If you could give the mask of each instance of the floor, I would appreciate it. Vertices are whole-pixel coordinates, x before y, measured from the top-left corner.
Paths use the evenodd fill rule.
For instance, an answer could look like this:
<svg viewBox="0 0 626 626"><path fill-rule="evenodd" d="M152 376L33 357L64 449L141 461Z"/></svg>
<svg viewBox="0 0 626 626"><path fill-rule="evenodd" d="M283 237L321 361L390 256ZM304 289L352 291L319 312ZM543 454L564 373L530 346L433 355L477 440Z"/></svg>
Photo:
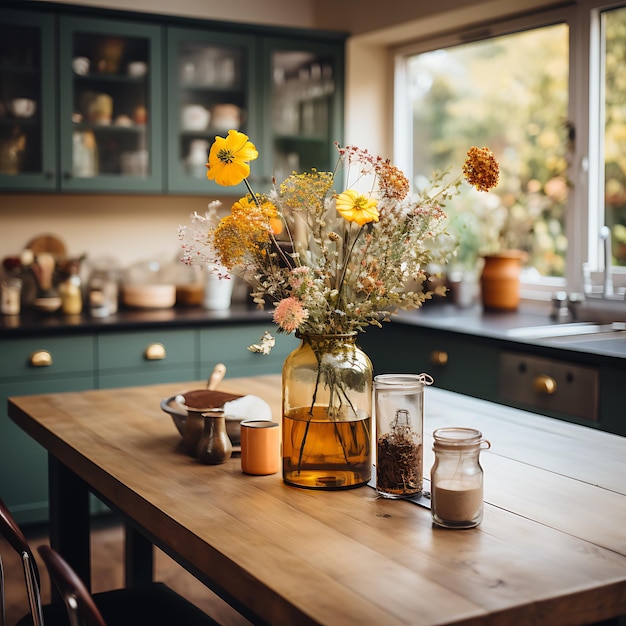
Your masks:
<svg viewBox="0 0 626 626"><path fill-rule="evenodd" d="M192 601L224 626L249 626L249 622L161 551L156 550L155 555L156 579L165 582L179 593ZM112 523L101 524L92 531L92 578L94 591L101 591L123 586L123 530L120 524ZM28 612L28 604L21 564L18 556L0 536L0 553L5 574L6 612L6 625L11 626L21 617ZM46 570L36 551L36 547L48 542L48 536L40 531L30 531L26 528L25 533L37 559L42 580L42 594L44 603L48 602L50 597L50 588Z"/></svg>

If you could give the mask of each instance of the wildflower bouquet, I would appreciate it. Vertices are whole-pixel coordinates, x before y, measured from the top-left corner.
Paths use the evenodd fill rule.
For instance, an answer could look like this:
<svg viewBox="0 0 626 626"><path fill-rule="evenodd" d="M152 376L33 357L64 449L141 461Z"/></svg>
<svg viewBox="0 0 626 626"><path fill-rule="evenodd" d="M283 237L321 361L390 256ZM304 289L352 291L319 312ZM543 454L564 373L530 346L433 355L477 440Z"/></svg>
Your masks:
<svg viewBox="0 0 626 626"><path fill-rule="evenodd" d="M231 129L226 138L217 137L209 153L208 177L222 185L245 184L249 193L233 204L229 214L219 219L215 202L204 217L194 213L190 226L180 226L184 261L240 276L252 286L254 301L263 306L268 300L275 305L273 318L282 332L297 332L303 339L301 347L288 357L283 367L283 481L294 486L324 489L345 489L367 484L371 474L371 431L372 364L354 343L355 335L369 325L380 325L397 309L417 308L433 294L421 288L428 264L445 259L454 246L444 245L447 235L443 206L459 189L462 177L446 183L443 175L435 175L432 188L410 200L408 179L388 161L356 147L339 147L336 171L294 173L265 195L254 192L249 183L250 162L259 154L246 135ZM489 150L472 148L462 170L471 184L486 190L495 184L499 169ZM254 351L268 353L275 339L267 332L260 342L248 348ZM419 287L408 288L410 281Z"/></svg>
<svg viewBox="0 0 626 626"><path fill-rule="evenodd" d="M231 129L225 138L217 137L210 151L207 176L221 185L232 186L244 182L249 193L233 204L229 214L219 219L217 202L211 203L205 216L193 213L190 225L179 228L185 264L198 264L218 272L225 270L251 284L254 301L262 307L268 300L275 305L273 318L281 331L303 334L344 334L364 330L367 325L381 326L396 310L418 308L434 293L421 289L429 263L446 261L455 247L446 231L445 203L458 193L462 176L446 182L444 174L434 174L431 187L409 198L409 183L404 174L388 161L357 147L338 147L338 161L334 172L311 171L293 174L266 194L256 193L249 184L250 163L259 153L245 134ZM466 181L484 192L498 183L498 165L489 149L471 148L462 170ZM264 343L252 348L266 353L272 336L266 335ZM339 180L345 180L345 185L336 189Z"/></svg>

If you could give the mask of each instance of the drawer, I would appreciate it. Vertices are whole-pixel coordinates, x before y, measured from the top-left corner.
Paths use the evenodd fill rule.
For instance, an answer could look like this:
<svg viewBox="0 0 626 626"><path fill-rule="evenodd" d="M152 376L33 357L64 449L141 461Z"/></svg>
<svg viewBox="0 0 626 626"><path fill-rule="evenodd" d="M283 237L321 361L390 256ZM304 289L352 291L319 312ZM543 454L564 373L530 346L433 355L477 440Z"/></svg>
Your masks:
<svg viewBox="0 0 626 626"><path fill-rule="evenodd" d="M146 372L179 367L194 367L197 362L197 349L196 332L192 330L157 330L122 333L108 333L99 335L97 339L98 369L101 373L113 370L124 370L140 372Z"/></svg>
<svg viewBox="0 0 626 626"><path fill-rule="evenodd" d="M500 400L541 413L545 411L556 412L570 416L597 421L599 417L599 374L595 369L564 361L515 353L504 352L500 358Z"/></svg>
<svg viewBox="0 0 626 626"><path fill-rule="evenodd" d="M1 341L3 359L0 359L0 378L17 378L31 380L37 380L62 376L73 373L78 373L82 375L93 372L95 367L95 359L94 336L88 336L6 339Z"/></svg>

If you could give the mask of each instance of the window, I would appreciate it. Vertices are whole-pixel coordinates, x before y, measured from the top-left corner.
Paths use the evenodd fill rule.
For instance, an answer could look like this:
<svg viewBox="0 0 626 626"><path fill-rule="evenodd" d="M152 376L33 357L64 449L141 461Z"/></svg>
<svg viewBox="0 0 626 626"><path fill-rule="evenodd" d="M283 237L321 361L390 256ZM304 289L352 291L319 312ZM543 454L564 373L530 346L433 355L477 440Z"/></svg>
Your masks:
<svg viewBox="0 0 626 626"><path fill-rule="evenodd" d="M604 49L602 57L604 106L604 186L605 222L611 230L612 236L613 264L626 267L626 70L626 7L602 13L602 28Z"/></svg>
<svg viewBox="0 0 626 626"><path fill-rule="evenodd" d="M546 12L527 18L489 26L479 35L469 33L425 41L396 51L395 159L411 176L417 188L423 178L453 162L459 164L470 145L490 146L501 163L501 183L493 193L481 194L464 186L462 196L447 207L453 231L460 237L458 264L465 268L476 267L477 256L503 246L521 248L529 253L524 283L535 290L533 295L546 298L557 286L582 291L583 263L595 271L604 271L599 232L605 222L611 228L614 266L626 265L626 103L626 7L601 7L598 1L590 0L577 8Z"/></svg>

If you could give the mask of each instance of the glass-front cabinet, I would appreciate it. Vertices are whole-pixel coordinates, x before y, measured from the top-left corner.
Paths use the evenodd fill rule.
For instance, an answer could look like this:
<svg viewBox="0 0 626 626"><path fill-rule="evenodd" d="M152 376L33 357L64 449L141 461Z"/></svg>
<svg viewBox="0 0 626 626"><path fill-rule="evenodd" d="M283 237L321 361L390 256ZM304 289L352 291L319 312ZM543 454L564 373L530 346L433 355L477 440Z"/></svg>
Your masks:
<svg viewBox="0 0 626 626"><path fill-rule="evenodd" d="M60 103L61 188L66 190L137 191L161 191L163 183L162 158L162 121L161 92L162 86L161 41L162 27L153 25L114 20L62 17L60 23L59 75Z"/></svg>
<svg viewBox="0 0 626 626"><path fill-rule="evenodd" d="M168 191L182 193L241 193L242 190L233 191L208 181L206 175L208 153L216 135L225 136L230 129L236 129L249 135L253 141L256 133L255 114L259 105L258 95L254 82L255 74L253 69L255 44L255 38L243 35L217 33L212 31L177 28L167 28L168 54L168 124Z"/></svg>
<svg viewBox="0 0 626 626"><path fill-rule="evenodd" d="M273 176L280 181L294 170L333 169L337 155L333 143L342 139L344 36L340 34L274 29L270 32L253 26L186 20L154 16L144 19L134 13L125 18L102 9L61 8L54 3L42 10L40 3L20 3L9 0L14 6L0 9L0 191L131 192L212 195L244 195L245 186L221 187L206 178L206 160L215 137L237 128L248 135L260 152L251 170L250 181L258 192L270 190Z"/></svg>
<svg viewBox="0 0 626 626"><path fill-rule="evenodd" d="M334 142L341 141L343 132L342 118L343 106L342 92L343 78L343 54L341 46L320 42L304 42L299 40L273 39L264 42L264 60L266 99L266 122L264 126L264 143L270 168L277 181L281 181L293 171L301 171L313 168L320 170L333 170L338 154Z"/></svg>
<svg viewBox="0 0 626 626"><path fill-rule="evenodd" d="M54 19L52 15L7 10L1 12L0 27L0 189L54 189L56 184L55 140L54 133L56 106L54 83L55 70L54 59Z"/></svg>

